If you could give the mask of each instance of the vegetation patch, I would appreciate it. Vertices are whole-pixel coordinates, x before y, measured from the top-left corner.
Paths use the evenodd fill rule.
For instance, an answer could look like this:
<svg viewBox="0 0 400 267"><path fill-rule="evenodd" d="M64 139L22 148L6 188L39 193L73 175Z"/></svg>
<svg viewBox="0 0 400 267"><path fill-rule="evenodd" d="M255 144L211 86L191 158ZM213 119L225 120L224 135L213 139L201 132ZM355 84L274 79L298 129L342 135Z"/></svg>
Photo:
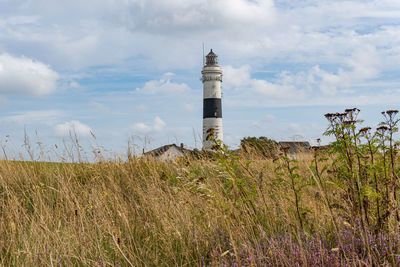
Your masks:
<svg viewBox="0 0 400 267"><path fill-rule="evenodd" d="M358 109L348 109L344 112L326 114L329 125L325 134L334 140L329 147L316 146L309 152L310 156L294 157L283 147L278 148L274 142L266 138L246 138L241 145L247 149L239 153L230 151L216 140L213 152L202 152L170 162L161 162L151 158L129 157L129 161L100 161L96 163L60 163L0 161L0 265L11 266L61 265L66 266L244 266L400 266L399 166L397 133L398 127L397 110L383 111L383 122L375 129L361 125Z"/></svg>

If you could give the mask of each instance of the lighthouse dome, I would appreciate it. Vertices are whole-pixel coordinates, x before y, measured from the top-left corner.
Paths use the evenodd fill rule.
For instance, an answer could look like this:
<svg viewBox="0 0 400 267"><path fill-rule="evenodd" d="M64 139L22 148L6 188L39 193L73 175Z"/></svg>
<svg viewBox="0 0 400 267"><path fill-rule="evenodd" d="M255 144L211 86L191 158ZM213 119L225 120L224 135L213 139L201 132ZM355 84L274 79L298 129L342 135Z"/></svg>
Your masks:
<svg viewBox="0 0 400 267"><path fill-rule="evenodd" d="M211 50L207 55L206 58L206 64L207 66L212 65L217 65L218 63L218 56L214 53L212 49Z"/></svg>

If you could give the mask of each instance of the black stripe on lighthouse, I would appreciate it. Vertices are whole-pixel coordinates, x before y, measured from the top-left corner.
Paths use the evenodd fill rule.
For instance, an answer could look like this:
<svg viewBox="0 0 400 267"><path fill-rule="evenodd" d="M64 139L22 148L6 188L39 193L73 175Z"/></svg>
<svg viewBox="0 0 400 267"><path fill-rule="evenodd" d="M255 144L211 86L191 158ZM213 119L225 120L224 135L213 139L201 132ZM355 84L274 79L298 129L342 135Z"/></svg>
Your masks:
<svg viewBox="0 0 400 267"><path fill-rule="evenodd" d="M203 100L203 118L222 118L221 98L207 98Z"/></svg>

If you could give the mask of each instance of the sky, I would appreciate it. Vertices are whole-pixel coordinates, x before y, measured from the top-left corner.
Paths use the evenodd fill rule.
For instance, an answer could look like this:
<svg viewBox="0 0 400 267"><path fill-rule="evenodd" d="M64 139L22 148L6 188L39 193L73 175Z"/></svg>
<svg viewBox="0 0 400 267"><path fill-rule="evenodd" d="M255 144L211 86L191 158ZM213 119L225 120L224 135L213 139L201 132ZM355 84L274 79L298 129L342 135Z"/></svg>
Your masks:
<svg viewBox="0 0 400 267"><path fill-rule="evenodd" d="M304 140L314 143L317 138L330 142L323 134L328 125L323 115L328 112L339 112L347 108L358 107L365 126L376 126L381 119L381 111L400 107L400 2L396 0L211 0L21 0L0 0L0 143L4 152L15 157L29 150L35 159L41 158L41 153L63 157L66 147L71 148L74 135L88 155L98 150L114 155L125 155L129 145L137 153L171 143L184 143L188 148L201 147L202 112L202 87L201 78L203 42L207 53L211 48L219 57L219 62L223 70L223 119L225 143L232 148L238 147L241 138L249 136L264 136L277 140Z"/></svg>

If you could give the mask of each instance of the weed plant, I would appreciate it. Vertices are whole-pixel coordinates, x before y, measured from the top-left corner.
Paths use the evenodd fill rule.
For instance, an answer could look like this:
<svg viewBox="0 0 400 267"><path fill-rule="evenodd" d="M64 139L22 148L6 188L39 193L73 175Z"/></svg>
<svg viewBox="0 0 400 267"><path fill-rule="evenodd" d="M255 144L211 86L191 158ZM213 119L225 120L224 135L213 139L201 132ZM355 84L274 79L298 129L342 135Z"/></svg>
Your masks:
<svg viewBox="0 0 400 267"><path fill-rule="evenodd" d="M128 161L100 159L95 163L75 163L54 163L34 161L14 161L7 159L0 161L0 265L7 266L379 266L400 266L399 209L399 168L396 135L398 122L396 109L383 112L383 122L374 130L369 127L362 127L358 109L349 109L344 112L326 114L329 126L325 134L334 138L328 150L318 146L296 158L283 147L280 157L263 159L262 155L251 155L252 149L237 155L215 140L214 153L197 151L195 155L168 162L161 162L156 159L130 155Z"/></svg>

